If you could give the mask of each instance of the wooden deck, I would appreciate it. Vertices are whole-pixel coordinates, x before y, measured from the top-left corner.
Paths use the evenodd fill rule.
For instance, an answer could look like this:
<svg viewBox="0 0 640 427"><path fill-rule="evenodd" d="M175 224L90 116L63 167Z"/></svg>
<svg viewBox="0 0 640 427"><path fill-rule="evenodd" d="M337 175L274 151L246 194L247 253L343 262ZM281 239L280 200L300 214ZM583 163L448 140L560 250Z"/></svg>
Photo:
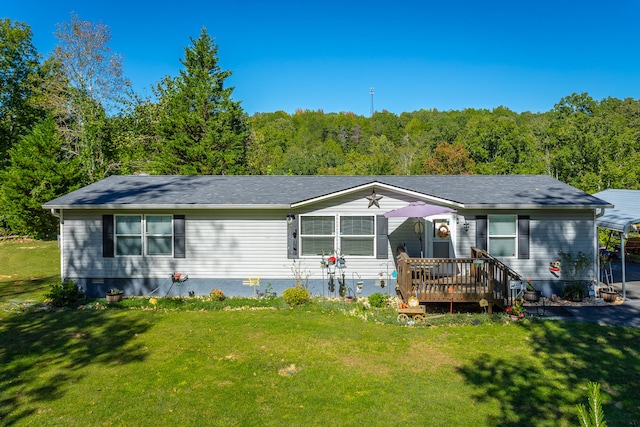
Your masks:
<svg viewBox="0 0 640 427"><path fill-rule="evenodd" d="M486 252L472 247L472 257L451 259L447 258L401 258L398 262L397 270L398 274L397 289L398 294L405 300L411 296L416 296L421 303L448 302L479 302L483 299L487 300L490 313L494 305L505 306L509 295L509 282L513 280L523 280L520 276L507 266Z"/></svg>

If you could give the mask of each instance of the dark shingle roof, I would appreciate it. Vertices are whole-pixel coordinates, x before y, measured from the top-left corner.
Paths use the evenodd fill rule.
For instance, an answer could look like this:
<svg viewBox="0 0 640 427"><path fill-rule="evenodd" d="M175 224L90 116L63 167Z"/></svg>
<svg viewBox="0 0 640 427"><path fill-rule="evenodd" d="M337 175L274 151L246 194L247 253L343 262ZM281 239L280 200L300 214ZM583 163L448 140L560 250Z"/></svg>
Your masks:
<svg viewBox="0 0 640 427"><path fill-rule="evenodd" d="M363 186L380 184L441 199L466 208L498 207L608 207L608 203L552 178L547 176L521 175L501 175L411 176L157 176L140 175L136 176L112 176L46 203L43 207L56 209L75 208L123 207L193 207L283 207Z"/></svg>

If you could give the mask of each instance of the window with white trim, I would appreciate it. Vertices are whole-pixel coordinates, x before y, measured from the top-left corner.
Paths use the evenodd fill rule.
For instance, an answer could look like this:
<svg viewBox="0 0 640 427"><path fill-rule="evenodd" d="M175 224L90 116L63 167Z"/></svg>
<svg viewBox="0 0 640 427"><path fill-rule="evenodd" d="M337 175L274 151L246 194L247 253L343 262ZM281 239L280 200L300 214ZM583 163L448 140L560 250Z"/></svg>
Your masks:
<svg viewBox="0 0 640 427"><path fill-rule="evenodd" d="M488 251L492 256L515 257L517 253L517 215L488 215Z"/></svg>
<svg viewBox="0 0 640 427"><path fill-rule="evenodd" d="M300 228L301 248L301 256L325 255L333 253L335 246L335 216L302 216Z"/></svg>
<svg viewBox="0 0 640 427"><path fill-rule="evenodd" d="M146 254L152 256L161 255L168 256L172 255L173 251L172 242L173 244L173 232L172 215L146 215L145 221Z"/></svg>
<svg viewBox="0 0 640 427"><path fill-rule="evenodd" d="M142 256L142 215L117 215L115 218L115 254L119 256Z"/></svg>
<svg viewBox="0 0 640 427"><path fill-rule="evenodd" d="M344 256L365 256L369 257L375 255L375 216L340 216L337 221L335 216L301 216L300 235L302 256L319 256L331 254L335 251Z"/></svg>
<svg viewBox="0 0 640 427"><path fill-rule="evenodd" d="M171 256L173 253L173 219L171 215L115 215L115 256L141 256L144 254L150 256Z"/></svg>
<svg viewBox="0 0 640 427"><path fill-rule="evenodd" d="M374 256L375 226L375 220L373 216L344 216L340 218L340 254L344 256Z"/></svg>

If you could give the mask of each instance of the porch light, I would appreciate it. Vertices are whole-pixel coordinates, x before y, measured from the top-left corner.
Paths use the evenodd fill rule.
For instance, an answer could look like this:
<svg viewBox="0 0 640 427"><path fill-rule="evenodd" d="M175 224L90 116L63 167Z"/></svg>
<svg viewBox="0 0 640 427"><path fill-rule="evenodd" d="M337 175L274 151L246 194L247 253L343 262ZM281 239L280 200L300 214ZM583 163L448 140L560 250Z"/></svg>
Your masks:
<svg viewBox="0 0 640 427"><path fill-rule="evenodd" d="M470 226L469 222L465 219L463 225L463 229L466 233L468 231ZM456 217L456 224L459 224L460 218L461 217Z"/></svg>
<svg viewBox="0 0 640 427"><path fill-rule="evenodd" d="M288 215L287 213L286 220L287 224L289 225L293 224L293 222L295 219L295 215L290 213Z"/></svg>

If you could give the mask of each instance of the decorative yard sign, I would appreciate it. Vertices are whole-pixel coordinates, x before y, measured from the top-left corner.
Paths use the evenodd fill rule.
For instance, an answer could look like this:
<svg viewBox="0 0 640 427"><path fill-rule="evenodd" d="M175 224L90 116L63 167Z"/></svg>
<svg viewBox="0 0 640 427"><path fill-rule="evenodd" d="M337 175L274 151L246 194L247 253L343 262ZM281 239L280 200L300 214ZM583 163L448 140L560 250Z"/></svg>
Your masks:
<svg viewBox="0 0 640 427"><path fill-rule="evenodd" d="M257 292L256 288L261 285L260 284L260 277L256 277L252 278L253 277L248 277L247 280L243 280L242 284L244 285L253 287L254 298L257 298Z"/></svg>
<svg viewBox="0 0 640 427"><path fill-rule="evenodd" d="M509 282L509 286L511 297L512 300L516 298L523 297L524 293L525 289L526 291L527 286L525 282L521 280L513 280Z"/></svg>

